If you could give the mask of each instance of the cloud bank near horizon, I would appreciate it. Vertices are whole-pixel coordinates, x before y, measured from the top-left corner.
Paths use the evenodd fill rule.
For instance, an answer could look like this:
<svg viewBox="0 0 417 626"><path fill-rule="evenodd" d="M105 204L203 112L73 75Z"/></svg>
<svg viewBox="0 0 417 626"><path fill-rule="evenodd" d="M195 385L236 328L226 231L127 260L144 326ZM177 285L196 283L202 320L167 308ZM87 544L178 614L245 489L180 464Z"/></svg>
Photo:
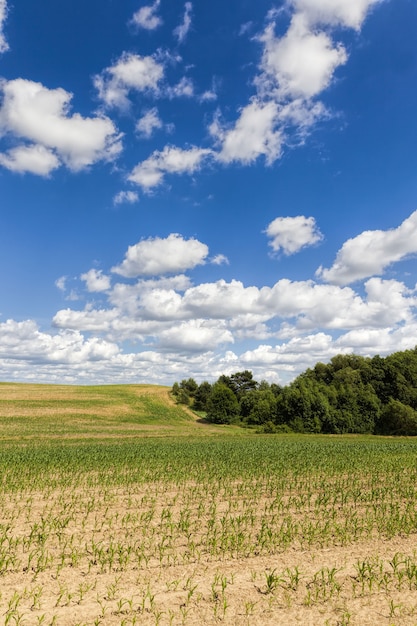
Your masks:
<svg viewBox="0 0 417 626"><path fill-rule="evenodd" d="M255 376L285 383L319 360L326 361L336 354L359 351L367 355L382 354L414 347L417 325L417 290L407 288L404 282L364 272L363 293L333 280L318 282L308 278L296 281L282 278L272 285L245 285L237 279L195 283L192 276L199 265L216 262L207 245L194 238L187 239L176 233L163 237L148 238L128 247L124 260L106 271L91 268L77 278L78 308L66 307L56 312L52 321L56 331L52 333L41 331L33 320L18 322L10 320L0 324L0 372L12 369L16 378L30 381L36 364L36 378L54 381L142 381L167 383L189 375L201 380L242 369L253 369ZM397 227L386 231L366 231L345 242L337 255L336 268L330 275L355 276L351 260L368 252L376 272L412 253L417 253L417 211ZM300 216L292 218L276 218L264 232L277 249L282 248L289 254L303 254L304 246L321 241L314 219ZM65 276L55 282L65 298L73 287ZM326 272L320 269L321 279L326 278ZM301 229L292 228L300 222Z"/></svg>

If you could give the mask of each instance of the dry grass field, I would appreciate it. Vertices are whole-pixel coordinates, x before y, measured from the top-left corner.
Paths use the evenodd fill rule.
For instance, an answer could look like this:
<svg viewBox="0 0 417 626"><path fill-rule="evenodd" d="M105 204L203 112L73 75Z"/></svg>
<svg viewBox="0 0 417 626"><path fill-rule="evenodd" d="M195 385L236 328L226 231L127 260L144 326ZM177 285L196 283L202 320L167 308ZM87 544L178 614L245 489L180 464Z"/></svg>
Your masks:
<svg viewBox="0 0 417 626"><path fill-rule="evenodd" d="M212 624L239 625L417 625L417 443L412 439L387 439L372 437L258 435L243 429L210 425L197 421L191 413L173 403L166 388L146 386L76 387L2 384L0 388L0 620L7 625L149 625Z"/></svg>

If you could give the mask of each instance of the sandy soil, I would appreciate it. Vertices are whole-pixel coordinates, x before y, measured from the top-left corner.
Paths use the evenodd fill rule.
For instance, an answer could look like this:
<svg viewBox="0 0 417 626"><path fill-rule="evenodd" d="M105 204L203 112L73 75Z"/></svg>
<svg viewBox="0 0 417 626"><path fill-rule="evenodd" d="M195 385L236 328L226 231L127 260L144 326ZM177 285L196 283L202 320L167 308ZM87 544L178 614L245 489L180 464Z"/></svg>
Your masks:
<svg viewBox="0 0 417 626"><path fill-rule="evenodd" d="M207 543L208 533L212 538L214 518L210 518L208 502L201 501L194 485L168 486L147 485L128 489L93 488L76 491L23 494L7 497L1 502L0 537L0 612L4 624L51 625L69 626L82 625L179 624L276 625L417 625L417 576L416 535L387 539L377 536L346 545L316 544L306 549L301 540L295 540L289 545L257 549L256 541L263 518L250 509L254 541L242 548L225 545L225 549L215 549ZM247 503L237 499L231 512L229 502L217 502L216 523L233 525L249 511ZM257 511L264 511L268 502L257 502ZM358 568L363 564L362 578Z"/></svg>

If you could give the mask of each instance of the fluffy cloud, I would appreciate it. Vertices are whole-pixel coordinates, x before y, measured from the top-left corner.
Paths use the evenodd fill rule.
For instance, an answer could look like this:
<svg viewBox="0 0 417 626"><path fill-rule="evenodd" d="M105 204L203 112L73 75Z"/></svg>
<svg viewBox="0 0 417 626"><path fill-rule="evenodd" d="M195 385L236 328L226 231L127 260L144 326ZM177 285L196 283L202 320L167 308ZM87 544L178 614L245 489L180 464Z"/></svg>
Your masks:
<svg viewBox="0 0 417 626"><path fill-rule="evenodd" d="M306 355L308 354L308 360L315 362L324 358L328 361L329 355L333 356L342 351L333 346L333 341L331 335L320 332L302 337L297 337L276 346L262 344L253 350L244 352L240 358L243 363L248 363L259 366L278 366L284 364L299 364L306 361Z"/></svg>
<svg viewBox="0 0 417 626"><path fill-rule="evenodd" d="M128 248L124 261L119 265L112 268L112 272L131 278L138 276L155 276L163 274L181 272L205 263L209 252L208 246L193 238L187 240L177 234L171 234L165 239L157 237L144 240Z"/></svg>
<svg viewBox="0 0 417 626"><path fill-rule="evenodd" d="M157 298L160 293L166 307L169 300L175 303L174 307L176 311L181 300L178 292L185 292L191 285L190 278L182 274L174 276L166 276L155 279L143 279L139 280L134 284L116 283L109 294L109 303L123 314L137 319L141 318L145 319L152 318L160 320L161 316L170 315L169 308L164 310L158 309L161 301Z"/></svg>
<svg viewBox="0 0 417 626"><path fill-rule="evenodd" d="M286 384L300 372L314 365L318 360L326 362L334 355L353 351L368 355L389 353L398 350L414 348L417 329L417 323L412 323L396 328L390 327L379 329L348 331L335 340L329 333L317 332L292 338L287 341L264 343L253 349L241 353L216 351L216 333L211 334L209 326L205 327L197 319L194 330L191 325L184 324L180 327L190 339L190 350L179 336L177 342L167 326L164 346L156 342L154 348L145 348L133 353L111 352L111 342L101 342L100 359L90 343L82 339L79 332L62 331L56 335L43 334L33 322L16 323L11 321L0 325L0 374L3 379L16 380L97 384L151 382L158 384L170 384L185 377L192 376L199 380L214 380L222 373L228 374L245 369L252 370L257 380L265 379ZM143 338L139 331L154 332L158 337L158 332L151 322L139 322L136 337ZM220 324L216 332L219 336L226 331ZM228 343L228 335L224 334L224 343Z"/></svg>
<svg viewBox="0 0 417 626"><path fill-rule="evenodd" d="M308 21L313 26L318 24L331 25L339 25L352 28L359 30L370 8L384 0L291 0L291 3L297 11L307 17Z"/></svg>
<svg viewBox="0 0 417 626"><path fill-rule="evenodd" d="M322 240L322 235L316 225L314 217L297 216L295 217L278 217L269 224L266 230L266 234L271 240L269 244L275 252L283 251L287 255L294 254L303 248L314 244Z"/></svg>
<svg viewBox="0 0 417 626"><path fill-rule="evenodd" d="M130 53L124 53L114 65L105 69L100 75L95 76L94 83L100 98L106 106L127 109L130 105L128 97L130 91L147 92L157 93L160 82L164 74L164 66L151 56L142 56Z"/></svg>
<svg viewBox="0 0 417 626"><path fill-rule="evenodd" d="M92 309L88 309L81 311L76 311L69 308L60 310L53 316L53 325L58 328L62 329L92 332L105 332L110 333L111 325L116 319L118 315L117 309L104 309L98 310Z"/></svg>
<svg viewBox="0 0 417 626"><path fill-rule="evenodd" d="M351 288L317 284L312 281L291 281L287 279L282 279L272 286L259 288L254 286L245 287L240 281L233 280L229 283L223 280L212 283L204 283L188 289L182 299L170 296L171 306L165 310L165 315L172 315L176 318L208 318L227 319L244 314L261 315L268 319L294 319L299 329L304 330L313 328L346 329L361 327L381 327L390 323L398 323L409 318L410 308L415 306L416 302L402 283L385 281L379 285L368 285L369 291L367 300L363 299ZM375 296L378 287L380 291L387 289L396 294L396 298L381 299ZM146 302L151 302L153 295Z"/></svg>
<svg viewBox="0 0 417 626"><path fill-rule="evenodd" d="M132 18L131 23L136 26L148 30L154 30L159 27L162 23L162 19L156 14L160 4L160 0L156 0L152 5L147 5L142 7L134 14Z"/></svg>
<svg viewBox="0 0 417 626"><path fill-rule="evenodd" d="M208 129L216 143L217 152L211 151L211 155L220 162L227 164L236 162L248 165L263 156L269 165L281 157L284 146L302 143L317 123L330 117L331 113L318 98L332 83L336 70L347 62L348 56L344 46L333 39L332 30L340 26L359 29L370 8L381 0L288 0L287 7L292 13L287 31L281 36L277 36L275 19L283 11L271 11L268 15L269 23L262 34L257 37L262 46L262 55L257 74L253 81L256 89L248 104L241 107L236 121L230 124L223 122L219 111ZM132 171L129 179L148 190L162 183L165 171L164 158L169 151L181 149L167 146L160 152L155 152ZM160 93L168 97L194 96L194 84L184 76L176 86L163 88ZM174 31L181 42L190 28L192 3L186 2L184 23ZM152 117L143 121L145 135L152 132ZM200 101L213 99L216 95L213 89L199 97ZM194 147L192 152L197 156L201 148ZM170 170L174 173L182 173L182 168Z"/></svg>
<svg viewBox="0 0 417 626"><path fill-rule="evenodd" d="M281 38L275 35L276 22L270 22L258 40L262 43L263 49L258 75L253 79L258 94L245 106L241 109L239 117L232 127L228 128L221 124L219 114L210 127L210 132L220 145L219 160L226 163L237 161L247 165L263 155L269 164L281 157L283 146L295 135L303 139L315 124L330 114L321 102L315 100L330 84L336 69L347 61L347 55L342 45L334 43L326 32L311 28L304 13L296 12L292 17L288 30Z"/></svg>
<svg viewBox="0 0 417 626"><path fill-rule="evenodd" d="M86 383L105 384L119 382L124 384L135 383L139 380L163 383L173 377L179 377L187 363L194 362L198 368L199 359L188 355L183 357L173 354L161 354L151 350L144 350L138 353L128 353L122 354L116 344L96 338L86 340L78 331L60 330L55 335L40 331L35 322L31 321L18 322L9 320L0 324L0 375L2 379L24 381L67 383Z"/></svg>
<svg viewBox="0 0 417 626"><path fill-rule="evenodd" d="M180 173L192 173L199 169L203 160L212 155L212 151L208 149L198 148L193 146L187 149L182 149L172 146L166 146L162 151L156 151L146 160L138 164L132 171L128 177L128 180L137 184L146 190L148 190L159 185L163 180L165 174Z"/></svg>
<svg viewBox="0 0 417 626"><path fill-rule="evenodd" d="M337 353L354 351L364 354L382 354L414 346L417 329L415 314L417 294L398 281L372 278L365 285L366 298L361 297L351 288L282 279L271 287L244 286L240 281L205 283L193 286L184 274L160 279L140 280L133 284L119 283L107 291L108 305L101 309L88 308L78 311L68 308L57 312L52 322L61 331L56 335L41 334L33 322L22 323L10 322L0 327L0 373L2 362L1 346L12 345L7 358L23 359L22 354L26 354L31 363L37 358L42 365L52 362L58 346L62 353L61 364L69 363L76 369L84 357L91 375L98 376L93 362L109 352L108 358L103 358L102 376L111 376L124 364L128 371L126 381L135 370L139 380L162 382L190 376L212 379L220 374L250 368L256 377L286 382L319 360L326 361ZM183 240L178 235L162 240L146 240L142 258L135 272L167 271L167 267L155 269L152 263L164 258L171 242L185 246L177 264L191 268L206 260L207 250L191 256L191 240ZM230 351L223 354L221 349L224 345L249 340L263 343L238 355ZM137 353L121 354L113 348L122 341L140 342L141 348ZM104 335L105 339L93 342L82 338L82 331ZM148 360L156 366L148 372L144 365ZM6 330L17 338L9 340ZM137 263L132 254L131 263ZM90 274L92 279L102 277Z"/></svg>
<svg viewBox="0 0 417 626"><path fill-rule="evenodd" d="M150 138L155 130L162 128L162 122L159 116L156 106L146 112L136 123L136 130L142 137L146 138Z"/></svg>
<svg viewBox="0 0 417 626"><path fill-rule="evenodd" d="M338 252L334 263L331 268L327 269L320 267L316 275L328 282L338 285L345 285L370 276L382 274L385 268L391 264L400 261L409 255L417 253L417 211L415 211L396 228L385 231L379 230L364 231L359 235L346 241Z"/></svg>
<svg viewBox="0 0 417 626"><path fill-rule="evenodd" d="M247 330L247 318L252 315L253 325L258 324L259 320L269 321L293 320L298 333L315 328L325 328L333 330L349 329L362 327L375 328L411 320L411 309L416 305L416 299L402 284L395 281L384 281L379 283L367 284L368 298L364 299L351 289L327 285L318 285L311 281L291 281L283 278L271 287L246 287L239 281L234 280L229 283L223 280L212 283L205 283L187 288L182 297L174 288L157 288L144 292L137 288L133 293L127 285L116 289L117 301L111 296L112 303L122 307L123 296L129 303L129 315L136 318L166 320L213 319L228 320L233 328L238 329L240 325L236 319L245 320L244 326ZM385 290L387 297L377 297Z"/></svg>
<svg viewBox="0 0 417 626"><path fill-rule="evenodd" d="M278 113L277 105L273 102L263 103L256 99L242 109L239 118L232 129L226 130L222 128L217 117L210 128L210 132L221 144L221 149L217 158L224 163L238 161L248 164L256 160L260 155L264 155L269 164L278 158L281 152L282 138L280 131L275 131L274 128Z"/></svg>
<svg viewBox="0 0 417 626"><path fill-rule="evenodd" d="M203 283L195 287L192 287L185 292L181 305L184 316L203 318L204 317L223 319L229 318L244 313L259 313L259 291L257 287L245 287L241 281L233 280L229 283L222 279L213 283Z"/></svg>
<svg viewBox="0 0 417 626"><path fill-rule="evenodd" d="M49 176L53 170L57 169L60 165L60 161L54 152L42 145L31 145L29 146L19 146L10 150L6 153L0 155L0 165L13 172L26 173L26 172L41 176Z"/></svg>
<svg viewBox="0 0 417 626"><path fill-rule="evenodd" d="M417 321L410 321L412 322L396 327L389 326L379 329L356 329L348 332L340 336L334 343L335 348L340 352L347 350L349 352L358 352L372 356L378 354L387 354L399 351L415 348L415 339L417 331Z"/></svg>
<svg viewBox="0 0 417 626"><path fill-rule="evenodd" d="M415 299L410 297L402 283L388 284L380 284L381 290L388 287L397 294L397 298L391 303L389 299L381 300L374 297L376 285L371 286L375 289L368 294L368 299L364 300L350 288L343 288L327 285L318 285L311 281L292 281L283 278L271 287L258 288L254 286L246 287L239 281L208 283L192 287L186 291L181 302L176 302L181 308L183 317L231 318L244 314L253 314L262 315L269 319L294 319L301 330L314 328L345 329L361 327L380 327L392 323L400 322L408 318L410 307L415 306Z"/></svg>
<svg viewBox="0 0 417 626"><path fill-rule="evenodd" d="M90 361L107 360L120 352L118 346L98 338L93 338L86 340L78 331L63 330L54 335L41 332L35 322L30 320L19 322L8 320L0 325L0 357L11 359L16 359L43 364L52 364L56 362L72 365L80 363L86 364Z"/></svg>
<svg viewBox="0 0 417 626"><path fill-rule="evenodd" d="M130 312L135 318L147 320L169 321L180 320L188 317L182 309L182 297L172 289L166 289L156 288L151 291L147 291L137 294L137 298L128 302L131 308Z"/></svg>
<svg viewBox="0 0 417 626"><path fill-rule="evenodd" d="M258 81L263 90L278 88L277 96L294 98L298 97L311 98L319 94L329 85L335 69L346 62L347 56L344 48L340 45L334 45L330 37L324 32L310 30L303 14L294 14L288 32L281 38L276 37L274 33L274 24L269 24L260 40L264 43L263 57L261 64L262 74Z"/></svg>
<svg viewBox="0 0 417 626"><path fill-rule="evenodd" d="M110 288L111 284L110 277L103 274L102 270L91 269L87 272L82 274L80 277L86 284L87 290L90 292L101 292L106 291Z"/></svg>
<svg viewBox="0 0 417 626"><path fill-rule="evenodd" d="M333 38L332 29L340 26L359 29L371 7L383 0L288 0L287 6L292 12L288 28L283 35L277 36L275 20L283 11L269 11L269 24L257 39L262 45L262 54L258 75L253 79L257 92L248 104L241 108L238 119L231 127L220 123L219 114L209 129L220 145L219 160L229 163L234 161L249 164L263 154L269 164L281 157L285 145L303 142L308 134L317 123L329 117L330 113L318 98L332 83L336 70L347 62L348 56L344 46Z"/></svg>
<svg viewBox="0 0 417 626"><path fill-rule="evenodd" d="M245 368L251 369L254 373L259 372L259 380L267 371L271 379L275 374L280 382L287 382L299 373L314 365L318 361L327 362L337 354L354 352L369 356L388 354L400 350L414 349L415 345L415 334L417 330L417 324L414 322L397 328L392 326L380 329L356 329L342 334L336 339L326 333L318 332L294 338L276 345L262 344L255 349L246 351L238 357L238 362ZM230 369L236 372L236 365Z"/></svg>
<svg viewBox="0 0 417 626"><path fill-rule="evenodd" d="M30 145L19 146L2 155L2 164L15 171L27 171L46 176L62 162L75 172L102 160L113 160L121 150L120 136L111 120L104 116L85 118L78 114L69 115L69 107L72 95L61 88L51 90L38 83L22 79L10 81L2 81L0 87L3 94L3 100L0 110L0 134L13 136L30 142Z"/></svg>
<svg viewBox="0 0 417 626"><path fill-rule="evenodd" d="M192 2L185 2L185 10L184 14L183 21L178 27L174 29L173 33L177 38L179 43L182 43L185 39L188 33L191 26L191 22Z"/></svg>
<svg viewBox="0 0 417 626"><path fill-rule="evenodd" d="M227 328L225 324L220 324L207 320L199 320L198 319L188 321L167 329L161 332L158 337L159 346L163 349L173 351L188 352L204 352L211 351L222 344L229 343L233 343L233 337L231 332Z"/></svg>
<svg viewBox="0 0 417 626"><path fill-rule="evenodd" d="M6 0L0 0L0 53L7 51L9 47L5 38L4 33L4 24L6 20L7 14L7 4Z"/></svg>
<svg viewBox="0 0 417 626"><path fill-rule="evenodd" d="M189 277L182 272L214 260L209 258L209 248L199 241L172 234L165 239L157 238L146 239L129 248L122 263L111 270L129 280L141 275L158 277L116 283L111 287L106 276L94 269L82 276L89 291L105 290L106 304L97 310L88 305L84 310L63 309L54 315L53 324L62 333L73 332L75 337L84 332L99 334L108 345L116 345L123 341L139 343L141 348L136 354L116 355L110 359L108 366L118 370L122 357L141 372L143 360L149 358L160 367L154 370L155 380L147 372L145 380L159 382L170 372L171 380L189 376L212 379L221 374L248 368L253 370L255 377L286 382L319 360L326 361L337 353L354 351L364 354L383 354L394 350L413 347L416 328L417 292L398 281L374 277L365 282L363 296L350 287L304 281L279 280L272 286L246 286L239 280L209 282L193 285ZM272 222L270 235L278 237L277 247L293 251L320 236L313 219L299 216ZM247 346L247 342L262 344L243 351L240 356L230 351L223 353L224 344ZM65 278L58 285L65 289Z"/></svg>

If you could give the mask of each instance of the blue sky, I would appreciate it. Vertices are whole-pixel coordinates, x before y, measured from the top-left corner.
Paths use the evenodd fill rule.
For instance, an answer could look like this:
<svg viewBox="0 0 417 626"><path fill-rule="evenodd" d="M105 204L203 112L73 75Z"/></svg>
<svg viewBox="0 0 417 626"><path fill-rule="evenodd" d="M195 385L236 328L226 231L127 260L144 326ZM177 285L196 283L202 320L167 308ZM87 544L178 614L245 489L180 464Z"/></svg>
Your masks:
<svg viewBox="0 0 417 626"><path fill-rule="evenodd" d="M244 369L252 370L256 378L285 384L307 368L340 352L382 356L417 344L416 289L417 218L417 51L415 44L417 6L414 0L315 0L202 2L63 0L59 2L0 2L0 380L69 383L171 383L192 376L199 382Z"/></svg>

